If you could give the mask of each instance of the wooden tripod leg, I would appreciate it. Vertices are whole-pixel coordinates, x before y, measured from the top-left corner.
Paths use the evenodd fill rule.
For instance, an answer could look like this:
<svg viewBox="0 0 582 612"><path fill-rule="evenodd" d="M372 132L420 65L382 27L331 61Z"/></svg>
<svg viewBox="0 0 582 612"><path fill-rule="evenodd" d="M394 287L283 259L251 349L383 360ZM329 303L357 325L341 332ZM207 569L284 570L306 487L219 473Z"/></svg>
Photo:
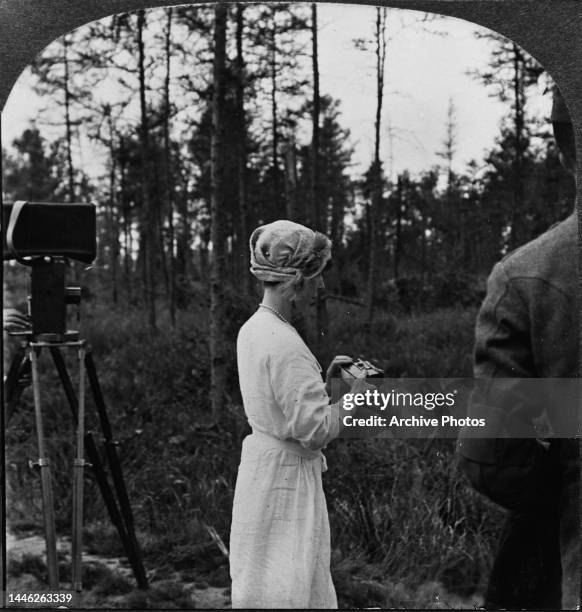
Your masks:
<svg viewBox="0 0 582 612"><path fill-rule="evenodd" d="M131 544L125 528L124 522L109 482L92 433L88 431L85 435L85 450L96 479L97 483L111 520L118 532L125 551L131 551ZM78 418L79 406L77 398L63 358L58 347L48 347L55 365L70 406L73 420L76 427Z"/></svg>
<svg viewBox="0 0 582 612"><path fill-rule="evenodd" d="M131 565L139 588L144 590L148 588L148 582L134 528L133 515L126 488L117 451L116 443L113 439L112 431L91 352L87 351L85 361L88 379L97 410L103 434L105 447L114 487L118 497L119 505L124 521L129 546L126 552Z"/></svg>
<svg viewBox="0 0 582 612"><path fill-rule="evenodd" d="M40 394L40 386L38 370L37 355L34 348L29 347L29 357L31 363L36 425L38 440L39 459L38 464L40 468L41 482L43 501L43 507L49 587L53 589L59 589L58 563L57 558L54 504L51 477L50 464L46 454L43 422L42 418Z"/></svg>
<svg viewBox="0 0 582 612"><path fill-rule="evenodd" d="M130 550L130 545L122 517L109 482L95 442L91 431L85 435L85 448L104 502L108 511L111 520L118 532L125 551Z"/></svg>
<svg viewBox="0 0 582 612"><path fill-rule="evenodd" d="M82 536L83 514L83 493L85 460L84 459L84 436L85 414L85 370L84 366L85 352L85 346L80 346L79 351L79 387L77 417L76 446L76 456L74 460L73 475L73 517L72 540L72 588L79 594L82 590Z"/></svg>

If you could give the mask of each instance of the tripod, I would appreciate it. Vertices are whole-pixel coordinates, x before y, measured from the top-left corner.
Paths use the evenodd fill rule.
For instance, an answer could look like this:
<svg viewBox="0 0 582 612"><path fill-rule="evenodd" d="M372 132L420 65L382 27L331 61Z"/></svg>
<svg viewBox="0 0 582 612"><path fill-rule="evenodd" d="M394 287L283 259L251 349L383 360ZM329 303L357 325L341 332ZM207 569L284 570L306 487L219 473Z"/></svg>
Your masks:
<svg viewBox="0 0 582 612"><path fill-rule="evenodd" d="M63 335L40 334L35 337L32 332L12 333L23 338L13 357L4 383L6 418L8 422L23 391L32 382L34 400L39 459L35 464L40 471L49 586L53 589L59 589L54 506L50 462L47 456L41 405L41 388L38 367L38 360L43 349L48 349L66 395L76 429L75 444L75 457L73 463L73 516L71 557L73 590L81 593L83 498L84 467L91 466L111 520L118 532L139 588L147 589L148 583L135 533L132 512L111 427L92 355L86 341L78 338L78 332L68 332ZM99 419L106 456L117 499L111 487L92 432L85 432L85 413L86 379L87 377ZM76 349L79 369L78 396L76 395L61 349ZM85 451L89 460L85 462Z"/></svg>

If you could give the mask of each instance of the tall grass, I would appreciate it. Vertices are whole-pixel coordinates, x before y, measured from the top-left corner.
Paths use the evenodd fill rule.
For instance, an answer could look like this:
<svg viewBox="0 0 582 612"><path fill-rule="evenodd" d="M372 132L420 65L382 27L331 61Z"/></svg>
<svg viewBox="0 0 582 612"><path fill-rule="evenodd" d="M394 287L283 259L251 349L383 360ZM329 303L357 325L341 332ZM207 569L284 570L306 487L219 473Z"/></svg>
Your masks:
<svg viewBox="0 0 582 612"><path fill-rule="evenodd" d="M209 369L206 307L200 306L179 313L178 327L172 331L166 313L161 317L159 333L149 331L144 312L95 302L85 309L83 328L92 348L107 404L148 569L171 572L176 569L210 571L224 562L217 547L210 544L206 526L214 527L224 542L228 543L232 500L243 437L248 431L238 391L234 345L237 330L254 306L231 295L228 302L231 355L225 405L217 425L209 426ZM437 580L454 592L469 593L483 585L500 516L498 511L471 491L455 464L453 440L336 440L326 451L330 468L324 477L332 530L334 570L341 594L342 576L358 571L413 587ZM374 359L390 377L469 377L475 310L448 309L410 316L379 313L372 335L367 336L358 308L335 303L330 310L330 352ZM10 525L32 521L42 525L38 475L27 464L36 454L31 393L27 392L6 434ZM47 357L42 362L44 408L53 469L59 531L69 531L73 434L69 411ZM87 541L96 552L119 552L95 483L89 473L86 486L85 515ZM91 428L98 429L94 415L88 420ZM76 369L73 357L68 357L72 372Z"/></svg>

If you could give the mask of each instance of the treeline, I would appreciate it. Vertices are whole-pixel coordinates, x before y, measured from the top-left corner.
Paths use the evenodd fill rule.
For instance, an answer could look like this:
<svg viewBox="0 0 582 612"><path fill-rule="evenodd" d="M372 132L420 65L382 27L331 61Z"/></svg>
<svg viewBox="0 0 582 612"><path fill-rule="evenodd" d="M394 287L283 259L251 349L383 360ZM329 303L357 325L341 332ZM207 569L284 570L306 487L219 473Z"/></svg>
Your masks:
<svg viewBox="0 0 582 612"><path fill-rule="evenodd" d="M453 100L443 127L442 163L415 176L406 171L391 179L380 154L385 75L392 11L370 8L370 44L365 52L375 56L374 155L364 176L353 175L354 151L349 131L342 125L341 102L320 91L319 45L331 43L319 29L317 4L274 4L187 6L122 14L84 26L49 45L32 66L34 86L47 102L48 111L37 120L51 125L49 142L34 123L4 153L4 196L7 200L92 201L98 204L100 260L111 301L147 305L151 328L156 328L161 298L168 304L172 322L202 286L210 288L212 362L219 368L224 361L224 344L220 339L225 287L243 296L252 290L248 266L248 237L254 226L285 217L324 231L333 239L335 266L328 277L328 292L367 303L370 323L389 290L415 286L414 297L407 306L422 306L424 288L432 286L435 294L450 291L451 276L484 275L501 256L565 216L573 206L574 186L561 168L548 125L540 125L526 113L530 88L542 78L542 71L515 43L490 35L491 63L474 71L485 87L507 104L507 115L493 149L460 172L454 170L459 138ZM319 310L320 325L326 314Z"/></svg>

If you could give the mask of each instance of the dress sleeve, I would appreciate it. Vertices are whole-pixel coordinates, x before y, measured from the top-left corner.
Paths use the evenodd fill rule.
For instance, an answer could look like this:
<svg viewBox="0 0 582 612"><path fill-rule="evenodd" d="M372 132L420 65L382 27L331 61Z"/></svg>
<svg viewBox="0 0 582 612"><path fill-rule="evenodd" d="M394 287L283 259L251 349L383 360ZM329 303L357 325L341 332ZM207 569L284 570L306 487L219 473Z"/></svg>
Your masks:
<svg viewBox="0 0 582 612"><path fill-rule="evenodd" d="M305 346L294 344L288 345L269 356L269 374L271 387L276 401L284 415L289 436L306 448L317 450L323 447L339 435L339 414L337 405L331 405L315 358Z"/></svg>

